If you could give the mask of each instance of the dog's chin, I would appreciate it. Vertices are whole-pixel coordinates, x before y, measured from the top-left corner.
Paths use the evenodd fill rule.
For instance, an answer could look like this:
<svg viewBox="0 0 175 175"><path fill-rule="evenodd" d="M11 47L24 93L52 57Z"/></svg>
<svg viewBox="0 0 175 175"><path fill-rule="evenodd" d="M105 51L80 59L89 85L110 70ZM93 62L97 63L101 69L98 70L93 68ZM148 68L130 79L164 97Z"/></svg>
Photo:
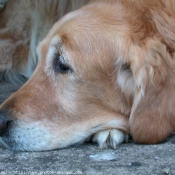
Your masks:
<svg viewBox="0 0 175 175"><path fill-rule="evenodd" d="M37 125L39 124L35 124L25 127L13 127L8 130L1 138L0 136L0 143L6 148L15 151L41 151L55 149L58 145L52 143L52 136L47 128L43 127Z"/></svg>
<svg viewBox="0 0 175 175"><path fill-rule="evenodd" d="M2 138L1 136L0 140L0 144L4 147L10 150L15 151L44 151L53 149L54 148L49 148L49 143L46 144L46 142L44 145L35 143L35 142L30 143L28 142L23 142L19 140L15 140L15 138L4 138L4 137Z"/></svg>
<svg viewBox="0 0 175 175"><path fill-rule="evenodd" d="M89 137L89 133L83 134L82 133L77 131L74 135L72 132L68 132L63 130L59 130L59 132L53 132L52 133L50 129L46 127L41 125L41 123L34 123L29 125L23 126L19 125L13 126L6 131L3 136L0 137L0 144L4 146L6 148L13 151L45 151L58 149L73 145L82 143ZM55 128L51 128L54 130L55 131Z"/></svg>

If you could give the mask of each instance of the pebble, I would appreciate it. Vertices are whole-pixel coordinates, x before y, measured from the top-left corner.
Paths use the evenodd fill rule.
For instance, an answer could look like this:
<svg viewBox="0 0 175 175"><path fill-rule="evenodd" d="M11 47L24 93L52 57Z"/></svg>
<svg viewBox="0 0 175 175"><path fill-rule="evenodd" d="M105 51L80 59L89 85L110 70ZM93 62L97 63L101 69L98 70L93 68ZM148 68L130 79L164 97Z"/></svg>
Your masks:
<svg viewBox="0 0 175 175"><path fill-rule="evenodd" d="M164 168L162 171L163 174L168 175L170 174L170 168Z"/></svg>
<svg viewBox="0 0 175 175"><path fill-rule="evenodd" d="M118 156L113 152L103 152L96 154L88 156L91 157L89 158L95 161L105 161L106 160L107 161L118 160Z"/></svg>

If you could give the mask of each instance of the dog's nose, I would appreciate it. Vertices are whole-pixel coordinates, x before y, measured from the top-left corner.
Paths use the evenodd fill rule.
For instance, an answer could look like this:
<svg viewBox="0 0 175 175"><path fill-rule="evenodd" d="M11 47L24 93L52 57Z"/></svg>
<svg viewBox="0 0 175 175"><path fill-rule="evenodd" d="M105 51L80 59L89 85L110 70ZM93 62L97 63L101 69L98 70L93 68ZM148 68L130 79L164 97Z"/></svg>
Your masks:
<svg viewBox="0 0 175 175"><path fill-rule="evenodd" d="M8 120L7 120L4 112L0 112L0 136L2 136L4 132L7 128L8 124Z"/></svg>

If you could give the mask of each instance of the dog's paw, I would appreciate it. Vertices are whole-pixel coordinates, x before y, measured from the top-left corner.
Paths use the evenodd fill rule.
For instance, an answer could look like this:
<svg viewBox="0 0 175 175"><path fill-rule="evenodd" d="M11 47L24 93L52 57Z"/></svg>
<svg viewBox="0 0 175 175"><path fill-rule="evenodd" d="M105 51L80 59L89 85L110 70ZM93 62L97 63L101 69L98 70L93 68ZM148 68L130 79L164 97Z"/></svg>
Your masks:
<svg viewBox="0 0 175 175"><path fill-rule="evenodd" d="M98 143L100 147L100 149L105 149L103 148L111 147L115 149L118 147L116 146L124 142L128 142L128 138L129 138L128 134L127 134L120 130L114 129L110 129L112 130L107 130L101 131L93 135L92 140L94 142Z"/></svg>

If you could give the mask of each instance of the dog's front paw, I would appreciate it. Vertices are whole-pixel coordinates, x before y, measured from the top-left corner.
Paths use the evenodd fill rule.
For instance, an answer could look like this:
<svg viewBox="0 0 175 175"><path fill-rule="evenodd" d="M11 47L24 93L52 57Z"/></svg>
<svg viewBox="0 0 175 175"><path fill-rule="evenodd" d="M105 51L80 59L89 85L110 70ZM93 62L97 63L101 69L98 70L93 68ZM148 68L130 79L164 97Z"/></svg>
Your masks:
<svg viewBox="0 0 175 175"><path fill-rule="evenodd" d="M116 146L124 142L128 142L128 138L129 138L128 134L127 134L120 130L114 129L110 129L112 130L107 130L101 131L93 135L92 141L98 143L100 147L100 149L105 149L103 148L111 147L115 149L118 147Z"/></svg>

